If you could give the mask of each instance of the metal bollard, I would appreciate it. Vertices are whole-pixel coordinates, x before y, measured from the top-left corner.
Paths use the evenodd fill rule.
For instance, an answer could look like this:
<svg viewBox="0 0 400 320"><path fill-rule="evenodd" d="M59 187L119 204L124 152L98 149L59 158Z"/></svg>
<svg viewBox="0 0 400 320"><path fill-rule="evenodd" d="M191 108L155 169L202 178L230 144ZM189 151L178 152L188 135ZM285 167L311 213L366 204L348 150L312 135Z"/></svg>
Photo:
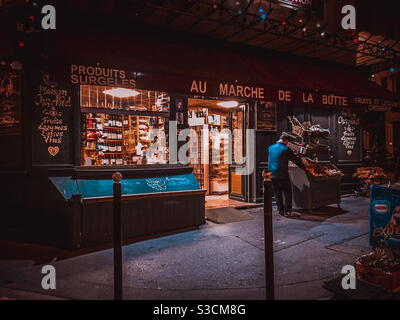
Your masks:
<svg viewBox="0 0 400 320"><path fill-rule="evenodd" d="M113 235L114 257L114 300L122 300L123 295L122 280L122 222L121 205L122 201L121 196L121 186L120 182L122 179L122 173L117 172L112 175L112 179L114 180L113 187Z"/></svg>
<svg viewBox="0 0 400 320"><path fill-rule="evenodd" d="M273 232L272 209L272 173L267 171L268 170L263 170L262 174L263 178L264 206L264 233L265 255L265 280L266 296L266 300L275 300L274 279L274 263Z"/></svg>

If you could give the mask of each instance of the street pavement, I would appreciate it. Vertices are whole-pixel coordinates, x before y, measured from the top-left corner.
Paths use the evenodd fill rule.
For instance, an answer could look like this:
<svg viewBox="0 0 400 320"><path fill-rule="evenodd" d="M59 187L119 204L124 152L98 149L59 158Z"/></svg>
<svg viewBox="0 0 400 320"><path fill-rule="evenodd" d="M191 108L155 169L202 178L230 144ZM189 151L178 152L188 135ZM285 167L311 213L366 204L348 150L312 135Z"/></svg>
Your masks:
<svg viewBox="0 0 400 320"><path fill-rule="evenodd" d="M245 211L255 217L251 220L224 224L215 224L209 221L199 229L127 245L123 247L124 299L183 299L216 300L233 299L237 300L256 299L265 299L263 208L252 208ZM354 263L357 257L370 251L368 244L368 211L369 199L352 197L342 198L342 210L332 207L318 210L318 213L306 214L301 219L290 219L281 217L274 211L274 246L276 299L328 299L332 294L322 288L323 282L338 276L343 266ZM42 274L42 265L36 265L31 260L0 260L0 297L22 299L113 299L113 251L108 249L63 260L55 260L51 263L56 269L56 290L45 290L41 288Z"/></svg>

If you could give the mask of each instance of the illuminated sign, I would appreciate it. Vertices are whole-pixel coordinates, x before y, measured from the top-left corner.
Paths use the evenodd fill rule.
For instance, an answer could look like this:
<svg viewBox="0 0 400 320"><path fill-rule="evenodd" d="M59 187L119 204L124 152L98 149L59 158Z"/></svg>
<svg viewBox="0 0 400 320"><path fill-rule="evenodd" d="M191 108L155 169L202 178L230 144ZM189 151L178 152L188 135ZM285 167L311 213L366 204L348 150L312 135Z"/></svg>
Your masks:
<svg viewBox="0 0 400 320"><path fill-rule="evenodd" d="M389 209L390 207L388 203L381 201L383 202L374 202L373 209L374 207L375 212L381 214L385 214L389 212Z"/></svg>
<svg viewBox="0 0 400 320"><path fill-rule="evenodd" d="M313 3L312 4L312 0L278 0L281 5L289 8L296 9L307 9L311 7Z"/></svg>

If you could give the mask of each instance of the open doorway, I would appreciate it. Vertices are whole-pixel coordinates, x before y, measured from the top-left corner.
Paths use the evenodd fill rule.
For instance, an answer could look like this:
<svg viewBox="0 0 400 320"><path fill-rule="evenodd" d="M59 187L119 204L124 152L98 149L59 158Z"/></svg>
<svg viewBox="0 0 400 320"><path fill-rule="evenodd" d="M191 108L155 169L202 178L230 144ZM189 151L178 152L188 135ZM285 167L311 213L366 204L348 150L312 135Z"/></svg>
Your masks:
<svg viewBox="0 0 400 320"><path fill-rule="evenodd" d="M244 141L243 137L244 127L244 114L245 104L234 101L195 99L188 99L188 122L191 133L189 148L190 152L190 164L198 182L202 188L206 190L206 207L218 207L238 205L243 203L230 200L232 193L242 192L244 189L242 180L233 175L231 168L235 163L243 160L244 152Z"/></svg>

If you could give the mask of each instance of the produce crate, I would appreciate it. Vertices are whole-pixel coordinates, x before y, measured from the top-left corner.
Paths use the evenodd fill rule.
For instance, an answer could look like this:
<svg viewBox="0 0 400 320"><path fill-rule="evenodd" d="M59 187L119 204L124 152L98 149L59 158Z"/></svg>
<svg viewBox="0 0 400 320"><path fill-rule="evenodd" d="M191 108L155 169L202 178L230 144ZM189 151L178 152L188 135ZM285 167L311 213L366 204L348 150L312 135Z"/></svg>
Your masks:
<svg viewBox="0 0 400 320"><path fill-rule="evenodd" d="M390 291L395 292L400 292L400 271L394 272L387 272L381 269L373 268L364 264L360 261L356 261L356 266L357 277L361 279L384 288Z"/></svg>
<svg viewBox="0 0 400 320"><path fill-rule="evenodd" d="M291 150L297 154L304 154L306 149L305 149L304 145L301 144L296 142L290 142L289 141L288 146Z"/></svg>
<svg viewBox="0 0 400 320"><path fill-rule="evenodd" d="M314 176L309 172L299 168L296 166L289 166L289 175L292 182L293 198L293 207L297 209L302 209L311 210L325 206L336 204L339 208L341 203L340 188L341 176Z"/></svg>

